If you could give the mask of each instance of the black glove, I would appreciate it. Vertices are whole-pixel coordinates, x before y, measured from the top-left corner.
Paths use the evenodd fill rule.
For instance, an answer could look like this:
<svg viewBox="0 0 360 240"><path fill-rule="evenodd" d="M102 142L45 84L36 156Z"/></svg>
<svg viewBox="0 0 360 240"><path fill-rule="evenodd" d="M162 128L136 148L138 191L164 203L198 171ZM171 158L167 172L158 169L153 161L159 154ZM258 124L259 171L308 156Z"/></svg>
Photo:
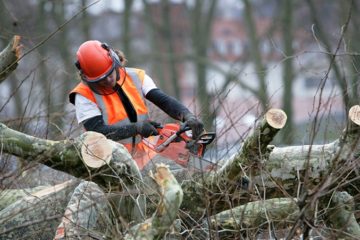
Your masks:
<svg viewBox="0 0 360 240"><path fill-rule="evenodd" d="M187 126L190 127L192 131L192 138L195 139L204 131L204 127L203 123L192 114L188 114L184 119L185 119L184 123L186 127Z"/></svg>
<svg viewBox="0 0 360 240"><path fill-rule="evenodd" d="M143 121L141 122L137 122L135 123L136 129L137 134L140 134L141 136L146 138L150 136L154 136L159 134L157 128L160 128L161 126L162 125L158 123L153 121Z"/></svg>

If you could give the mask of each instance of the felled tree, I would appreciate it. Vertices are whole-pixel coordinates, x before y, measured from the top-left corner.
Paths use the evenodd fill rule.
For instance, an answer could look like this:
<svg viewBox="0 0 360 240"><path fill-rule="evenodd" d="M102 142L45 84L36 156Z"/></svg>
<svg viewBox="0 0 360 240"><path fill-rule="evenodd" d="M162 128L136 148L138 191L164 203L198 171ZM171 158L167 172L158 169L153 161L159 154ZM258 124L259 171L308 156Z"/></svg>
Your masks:
<svg viewBox="0 0 360 240"><path fill-rule="evenodd" d="M120 219L111 219L108 223L119 224L118 231L110 233L128 238L161 238L171 231L175 218L180 218L183 235L195 234L202 238L206 238L210 235L246 235L253 238L261 228L285 227L292 226L288 238L292 236L298 228L302 228L305 236L309 234L309 223L314 230L315 223L312 219L325 220L321 227L325 234L336 234L337 237L348 238L360 236L360 229L353 211L354 205L351 196L341 191L346 191L358 198L359 179L357 173L358 169L360 116L360 105L350 109L348 126L337 140L329 144L319 145L280 147L269 145L277 133L282 129L286 122L286 114L278 109L271 109L265 113L256 126L243 143L242 147L236 155L228 160L219 161L218 168L208 172L187 172L177 181L166 167L159 167L156 179L157 187L154 181L142 175L127 151L121 144L114 142L97 133L87 132L74 139L55 141L41 139L18 132L0 123L0 139L3 152L16 156L26 161L36 161L58 170L66 172L80 179L85 179L95 182L108 194L119 193L120 198L126 196L120 208L119 215ZM22 222L10 221L18 216L17 206L25 200L21 199L0 211L1 227L11 222L10 227L0 229L0 237L6 237L29 231L45 239L44 232L39 233L39 229L46 226L50 230L45 233L55 232L54 225L39 224L36 229L29 227L37 224L21 216ZM56 215L51 208L28 214L34 214L44 221L50 217L59 221L62 217L61 210L64 206L63 202L56 210ZM144 201L132 201L136 199L144 199L145 195L151 199L153 195L158 196L159 204L149 202L149 209L158 209L154 212L141 217L135 209L145 212ZM42 195L42 201L53 198L50 193ZM100 232L96 232L96 236L102 236Z"/></svg>

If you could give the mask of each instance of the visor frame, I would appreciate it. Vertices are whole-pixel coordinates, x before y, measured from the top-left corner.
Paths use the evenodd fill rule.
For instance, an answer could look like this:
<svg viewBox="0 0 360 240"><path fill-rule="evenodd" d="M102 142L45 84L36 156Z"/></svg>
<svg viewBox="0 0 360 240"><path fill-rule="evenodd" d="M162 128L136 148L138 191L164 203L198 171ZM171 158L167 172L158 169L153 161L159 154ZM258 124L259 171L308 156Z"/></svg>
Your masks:
<svg viewBox="0 0 360 240"><path fill-rule="evenodd" d="M99 77L92 80L92 79L90 80L83 72L82 75L82 80L83 80L88 83L95 83L99 82L103 80L109 76L111 75L114 70L116 66L116 64L114 60L112 64L112 65L108 72L104 74Z"/></svg>

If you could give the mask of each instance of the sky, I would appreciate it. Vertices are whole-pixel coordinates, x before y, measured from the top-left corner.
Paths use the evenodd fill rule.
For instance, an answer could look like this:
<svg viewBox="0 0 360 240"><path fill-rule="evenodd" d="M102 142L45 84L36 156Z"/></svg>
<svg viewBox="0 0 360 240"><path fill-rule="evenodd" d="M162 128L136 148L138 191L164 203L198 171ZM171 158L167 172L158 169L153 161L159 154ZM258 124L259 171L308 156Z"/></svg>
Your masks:
<svg viewBox="0 0 360 240"><path fill-rule="evenodd" d="M124 0L98 0L98 2L91 7L90 6L89 11L95 14L100 12L104 10L110 9L110 8L116 11L121 11L124 5ZM218 4L220 4L223 6L228 6L241 7L242 5L241 1L237 0L220 0ZM142 7L142 0L135 0L133 8L136 10L140 10ZM185 1L190 4L195 0L170 0L175 3L180 3ZM161 0L148 0L148 2L158 2ZM92 1L96 3L97 0Z"/></svg>

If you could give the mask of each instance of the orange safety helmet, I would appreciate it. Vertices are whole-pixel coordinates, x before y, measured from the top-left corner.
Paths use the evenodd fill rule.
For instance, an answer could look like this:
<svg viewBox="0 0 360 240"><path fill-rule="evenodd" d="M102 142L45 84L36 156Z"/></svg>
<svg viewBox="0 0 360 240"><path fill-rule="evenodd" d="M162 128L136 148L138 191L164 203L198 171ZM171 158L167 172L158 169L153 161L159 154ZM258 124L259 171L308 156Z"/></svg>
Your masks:
<svg viewBox="0 0 360 240"><path fill-rule="evenodd" d="M75 64L80 71L82 77L85 82L96 82L101 80L105 78L111 74L115 67L121 66L119 58L115 52L105 43L95 40L91 40L85 42L81 44L77 52L77 60Z"/></svg>
<svg viewBox="0 0 360 240"><path fill-rule="evenodd" d="M85 42L81 44L77 52L77 62L76 60L75 65L80 72L81 79L96 93L102 95L107 95L111 94L115 92L119 86L116 83L115 86L109 85L105 85L101 84L101 81L107 78L115 69L116 73L116 81L118 81L120 76L119 71L119 67L121 67L121 63L119 57L106 43L102 43L96 40L91 40Z"/></svg>

